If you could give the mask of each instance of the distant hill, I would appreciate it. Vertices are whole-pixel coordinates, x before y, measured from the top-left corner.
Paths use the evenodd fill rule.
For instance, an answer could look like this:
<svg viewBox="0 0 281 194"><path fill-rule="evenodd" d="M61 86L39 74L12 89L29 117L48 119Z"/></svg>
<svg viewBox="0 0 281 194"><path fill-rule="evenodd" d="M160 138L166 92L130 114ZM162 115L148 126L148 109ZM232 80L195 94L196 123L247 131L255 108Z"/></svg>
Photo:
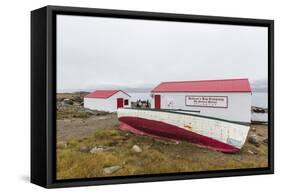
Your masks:
<svg viewBox="0 0 281 194"><path fill-rule="evenodd" d="M156 85L151 84L147 84L142 86L136 87L126 87L118 85L105 85L93 86L92 88L88 89L63 89L58 91L58 93L70 93L82 91L87 92L91 92L100 89L120 89L128 93L146 93L151 91L155 86ZM266 79L262 79L260 80L250 81L250 84L253 92L267 92L268 90L267 81Z"/></svg>

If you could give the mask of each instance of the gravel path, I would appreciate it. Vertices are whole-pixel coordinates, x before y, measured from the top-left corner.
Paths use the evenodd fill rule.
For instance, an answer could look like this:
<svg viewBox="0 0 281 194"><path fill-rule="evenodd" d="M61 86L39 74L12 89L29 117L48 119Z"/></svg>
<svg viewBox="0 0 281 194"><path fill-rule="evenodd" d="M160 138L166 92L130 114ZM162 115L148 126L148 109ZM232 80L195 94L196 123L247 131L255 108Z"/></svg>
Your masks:
<svg viewBox="0 0 281 194"><path fill-rule="evenodd" d="M115 114L108 114L110 115L102 116L93 116L89 118L85 119L79 119L77 118L73 119L69 119L57 120L57 141L63 141L75 138L81 138L86 137L93 134L93 132L97 129L107 129L118 128L118 122L117 115Z"/></svg>

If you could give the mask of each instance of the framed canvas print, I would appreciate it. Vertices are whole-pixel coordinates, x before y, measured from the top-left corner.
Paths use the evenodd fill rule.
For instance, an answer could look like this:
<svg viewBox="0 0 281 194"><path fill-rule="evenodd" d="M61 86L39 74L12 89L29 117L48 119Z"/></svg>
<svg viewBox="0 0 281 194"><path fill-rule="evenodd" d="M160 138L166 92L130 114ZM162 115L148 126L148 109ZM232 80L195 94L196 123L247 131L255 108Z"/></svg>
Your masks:
<svg viewBox="0 0 281 194"><path fill-rule="evenodd" d="M269 174L273 173L273 118L273 62L274 20L237 18L129 11L50 6L31 11L31 176L31 182L48 188L90 185L188 179L247 175Z"/></svg>

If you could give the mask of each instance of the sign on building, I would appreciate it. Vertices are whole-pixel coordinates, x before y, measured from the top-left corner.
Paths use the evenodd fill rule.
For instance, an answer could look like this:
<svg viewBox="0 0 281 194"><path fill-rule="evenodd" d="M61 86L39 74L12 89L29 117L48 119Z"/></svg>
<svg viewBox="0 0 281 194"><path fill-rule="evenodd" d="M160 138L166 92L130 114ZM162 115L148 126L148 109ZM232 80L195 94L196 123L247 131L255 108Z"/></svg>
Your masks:
<svg viewBox="0 0 281 194"><path fill-rule="evenodd" d="M186 101L185 99L186 105L187 106L205 107L228 108L228 97L226 96L186 96Z"/></svg>

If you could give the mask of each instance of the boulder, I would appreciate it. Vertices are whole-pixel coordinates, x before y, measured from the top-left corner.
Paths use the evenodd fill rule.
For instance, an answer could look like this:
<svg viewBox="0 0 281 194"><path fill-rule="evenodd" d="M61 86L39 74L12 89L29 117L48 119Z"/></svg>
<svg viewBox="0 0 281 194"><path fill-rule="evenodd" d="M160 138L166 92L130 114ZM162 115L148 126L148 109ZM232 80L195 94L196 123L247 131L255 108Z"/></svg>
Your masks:
<svg viewBox="0 0 281 194"><path fill-rule="evenodd" d="M110 166L112 167L107 167L103 169L103 173L106 174L111 174L121 169L123 167L119 166Z"/></svg>
<svg viewBox="0 0 281 194"><path fill-rule="evenodd" d="M248 142L258 147L259 147L258 137L254 134L250 135L248 138Z"/></svg>
<svg viewBox="0 0 281 194"><path fill-rule="evenodd" d="M253 107L252 110L253 112L258 113L265 113L266 111L266 109L258 107Z"/></svg>
<svg viewBox="0 0 281 194"><path fill-rule="evenodd" d="M76 106L81 106L81 103L77 102L74 101L73 105Z"/></svg>
<svg viewBox="0 0 281 194"><path fill-rule="evenodd" d="M263 143L267 144L268 142L268 138L265 138L263 141Z"/></svg>
<svg viewBox="0 0 281 194"><path fill-rule="evenodd" d="M73 105L74 104L72 100L66 98L66 99L63 100L63 103L67 105Z"/></svg>
<svg viewBox="0 0 281 194"><path fill-rule="evenodd" d="M89 152L90 150L91 149L87 146L81 146L80 148L80 152L85 153Z"/></svg>
<svg viewBox="0 0 281 194"><path fill-rule="evenodd" d="M99 153L104 151L104 148L100 147L93 147L90 151L91 154L94 154Z"/></svg>
<svg viewBox="0 0 281 194"><path fill-rule="evenodd" d="M61 108L62 107L62 103L58 101L57 102L57 110Z"/></svg>
<svg viewBox="0 0 281 194"><path fill-rule="evenodd" d="M142 152L142 150L138 145L134 145L132 148L133 151L138 153Z"/></svg>
<svg viewBox="0 0 281 194"><path fill-rule="evenodd" d="M71 99L74 101L79 103L83 102L83 98L79 96L75 96Z"/></svg>
<svg viewBox="0 0 281 194"><path fill-rule="evenodd" d="M256 155L257 153L251 150L248 150L247 152L252 155Z"/></svg>
<svg viewBox="0 0 281 194"><path fill-rule="evenodd" d="M63 141L61 141L57 143L57 148L64 149L62 148L67 148L67 143Z"/></svg>

